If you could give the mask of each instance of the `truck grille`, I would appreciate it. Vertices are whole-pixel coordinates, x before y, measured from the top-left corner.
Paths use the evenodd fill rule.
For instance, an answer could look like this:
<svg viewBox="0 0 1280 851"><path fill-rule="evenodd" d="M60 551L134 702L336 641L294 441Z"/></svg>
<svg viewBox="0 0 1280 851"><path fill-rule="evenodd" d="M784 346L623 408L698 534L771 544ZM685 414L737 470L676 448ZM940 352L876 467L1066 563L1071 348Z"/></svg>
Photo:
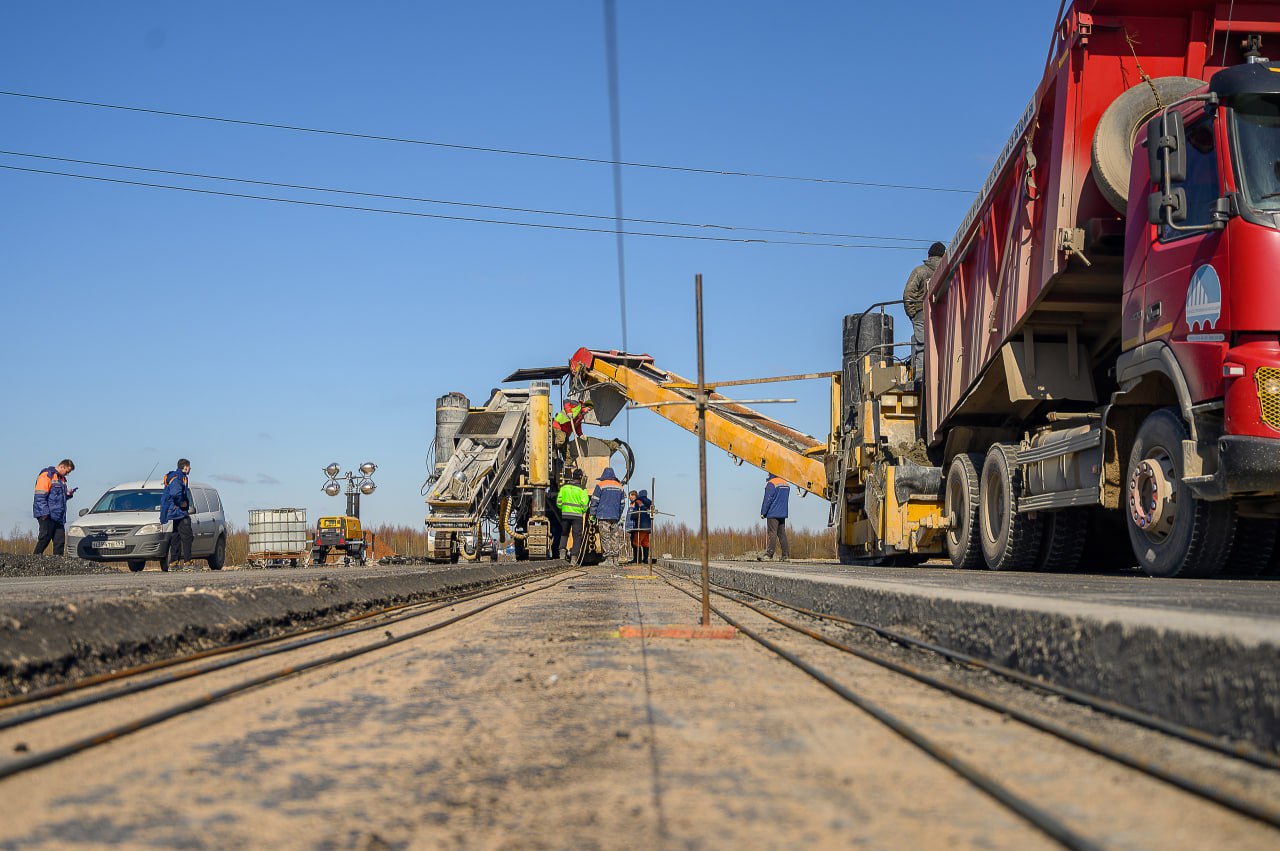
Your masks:
<svg viewBox="0 0 1280 851"><path fill-rule="evenodd" d="M1267 367L1260 367L1255 372L1255 377L1261 417L1264 422L1273 428L1280 429L1280 369Z"/></svg>

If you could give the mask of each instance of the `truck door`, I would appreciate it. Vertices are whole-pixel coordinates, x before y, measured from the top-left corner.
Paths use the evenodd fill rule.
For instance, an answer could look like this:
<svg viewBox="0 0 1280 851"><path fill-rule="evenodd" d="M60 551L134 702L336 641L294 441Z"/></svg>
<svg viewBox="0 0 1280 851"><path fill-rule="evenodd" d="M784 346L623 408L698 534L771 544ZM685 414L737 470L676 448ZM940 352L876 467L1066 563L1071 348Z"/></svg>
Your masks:
<svg viewBox="0 0 1280 851"><path fill-rule="evenodd" d="M1142 303L1141 329L1143 341L1186 341L1208 345L1181 346L1176 350L1193 398L1199 401L1216 394L1221 382L1221 354L1228 324L1227 301L1221 283L1227 280L1225 234L1221 231L1182 231L1163 225L1156 227L1156 239L1148 258L1146 291ZM1218 133L1214 117L1201 113L1186 120L1187 168L1186 179L1173 185L1186 191L1187 217L1182 227L1209 225L1214 202L1223 194L1220 177Z"/></svg>

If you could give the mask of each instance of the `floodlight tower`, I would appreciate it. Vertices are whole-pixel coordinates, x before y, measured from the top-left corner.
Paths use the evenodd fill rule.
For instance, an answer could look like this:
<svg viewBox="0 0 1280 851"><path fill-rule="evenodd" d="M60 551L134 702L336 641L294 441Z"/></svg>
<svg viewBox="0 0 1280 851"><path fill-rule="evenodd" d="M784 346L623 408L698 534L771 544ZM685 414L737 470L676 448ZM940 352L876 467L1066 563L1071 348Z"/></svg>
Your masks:
<svg viewBox="0 0 1280 851"><path fill-rule="evenodd" d="M359 519L360 515L360 495L371 495L376 489L376 483L370 478L378 466L372 462L364 462L358 468L357 472L342 473L340 466L336 461L322 469L327 479L321 490L329 496L337 496L342 490L341 479L346 480L347 515Z"/></svg>

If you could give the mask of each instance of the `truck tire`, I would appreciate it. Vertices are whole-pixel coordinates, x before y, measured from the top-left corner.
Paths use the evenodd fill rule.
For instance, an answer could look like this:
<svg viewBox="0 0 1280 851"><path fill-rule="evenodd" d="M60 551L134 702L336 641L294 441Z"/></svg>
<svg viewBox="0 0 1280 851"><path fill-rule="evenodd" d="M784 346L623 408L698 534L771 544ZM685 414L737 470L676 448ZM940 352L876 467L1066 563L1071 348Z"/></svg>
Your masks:
<svg viewBox="0 0 1280 851"><path fill-rule="evenodd" d="M1040 552L1043 523L1016 510L1016 500L1022 489L1022 470L1013 462L1014 446L1006 444L994 444L987 453L982 469L979 492L979 524L982 553L988 568L992 570L1032 570L1036 568Z"/></svg>
<svg viewBox="0 0 1280 851"><path fill-rule="evenodd" d="M1257 576L1268 575L1274 571L1277 558L1277 538L1280 531L1280 522L1270 518L1237 517L1235 537L1229 560L1223 572L1229 575L1242 576Z"/></svg>
<svg viewBox="0 0 1280 851"><path fill-rule="evenodd" d="M1158 106L1152 84L1158 93L1161 102L1167 105L1203 86L1206 82L1193 78L1172 76L1153 79L1151 85L1142 82L1130 88L1113 101L1103 114L1095 131L1092 147L1092 175L1103 196L1120 214L1126 214L1131 162L1138 134L1145 123L1157 114Z"/></svg>
<svg viewBox="0 0 1280 851"><path fill-rule="evenodd" d="M1162 408L1149 415L1138 429L1127 467L1123 497L1123 507L1132 548L1141 569L1152 577L1205 577L1219 574L1227 564L1236 530L1237 516L1231 503L1226 501L1208 502L1197 499L1181 482L1183 475L1182 441L1189 439L1189 431L1176 408Z"/></svg>
<svg viewBox="0 0 1280 851"><path fill-rule="evenodd" d="M1037 568L1042 571L1070 571L1079 568L1087 541L1090 519L1087 508L1068 508L1046 513L1044 518L1041 548Z"/></svg>
<svg viewBox="0 0 1280 851"><path fill-rule="evenodd" d="M953 566L960 569L973 569L982 565L983 557L979 537L979 469L983 461L982 456L976 453L962 453L955 456L948 468L944 491L944 515L950 522L945 537L945 548Z"/></svg>

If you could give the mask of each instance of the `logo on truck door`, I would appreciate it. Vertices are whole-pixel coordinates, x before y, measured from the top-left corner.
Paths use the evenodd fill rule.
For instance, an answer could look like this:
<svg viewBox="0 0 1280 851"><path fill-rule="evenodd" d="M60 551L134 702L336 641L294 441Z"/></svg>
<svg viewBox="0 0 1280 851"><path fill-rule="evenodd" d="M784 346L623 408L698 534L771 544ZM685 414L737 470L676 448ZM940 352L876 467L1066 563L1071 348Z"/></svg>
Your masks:
<svg viewBox="0 0 1280 851"><path fill-rule="evenodd" d="M1190 282L1186 300L1186 321L1190 330L1214 328L1221 315L1221 286L1216 270L1210 265L1204 264L1195 272Z"/></svg>

